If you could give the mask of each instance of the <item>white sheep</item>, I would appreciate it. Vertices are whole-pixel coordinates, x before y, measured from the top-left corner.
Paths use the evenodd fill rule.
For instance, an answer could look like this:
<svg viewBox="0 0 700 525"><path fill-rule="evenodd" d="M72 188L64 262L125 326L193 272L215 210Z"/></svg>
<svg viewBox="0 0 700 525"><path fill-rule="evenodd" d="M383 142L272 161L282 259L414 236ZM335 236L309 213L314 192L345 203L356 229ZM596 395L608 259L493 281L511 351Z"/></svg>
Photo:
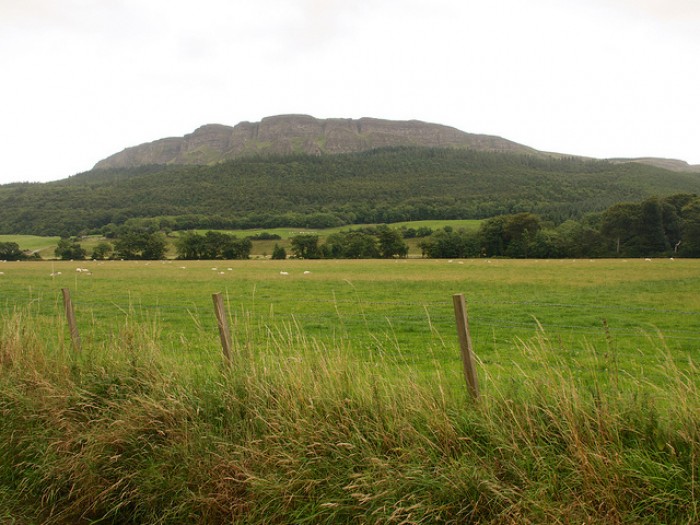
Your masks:
<svg viewBox="0 0 700 525"><path fill-rule="evenodd" d="M280 275L283 275L286 276L290 274L286 271L280 271Z"/></svg>

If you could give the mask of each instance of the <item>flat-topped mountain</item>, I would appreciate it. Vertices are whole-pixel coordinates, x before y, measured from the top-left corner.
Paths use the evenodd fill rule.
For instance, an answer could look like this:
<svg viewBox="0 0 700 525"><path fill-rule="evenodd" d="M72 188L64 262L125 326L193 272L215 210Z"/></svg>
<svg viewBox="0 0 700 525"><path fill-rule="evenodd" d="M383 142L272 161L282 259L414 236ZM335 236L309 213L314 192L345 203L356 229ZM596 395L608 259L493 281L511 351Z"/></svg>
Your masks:
<svg viewBox="0 0 700 525"><path fill-rule="evenodd" d="M183 137L166 138L128 148L97 163L94 169L125 168L154 164L191 164L206 165L249 155L284 155L296 153L317 154L351 153L386 147L409 146L467 149L482 151L539 154L536 150L499 137L467 133L451 127L414 120L408 121L395 121L371 118L349 119L319 119L306 115L283 115L264 118L259 122L242 122L232 127L218 124L208 124Z"/></svg>

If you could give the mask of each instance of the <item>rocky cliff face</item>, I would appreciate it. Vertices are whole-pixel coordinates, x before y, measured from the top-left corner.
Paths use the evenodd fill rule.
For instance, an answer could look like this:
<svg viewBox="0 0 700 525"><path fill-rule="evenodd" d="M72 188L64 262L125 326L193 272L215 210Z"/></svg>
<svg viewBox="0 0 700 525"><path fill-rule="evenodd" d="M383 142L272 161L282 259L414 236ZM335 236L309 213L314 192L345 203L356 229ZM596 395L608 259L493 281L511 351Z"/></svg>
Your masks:
<svg viewBox="0 0 700 525"><path fill-rule="evenodd" d="M446 126L415 121L394 121L370 118L352 119L318 119L305 115L283 115L265 118L256 123L242 122L233 127L215 124L206 125L183 137L168 138L128 148L97 163L95 169L131 167L150 164L212 164L246 155L259 154L283 154L298 153L321 154L347 153L394 146L410 146L464 148L487 151L538 153L531 148L494 136L471 134Z"/></svg>

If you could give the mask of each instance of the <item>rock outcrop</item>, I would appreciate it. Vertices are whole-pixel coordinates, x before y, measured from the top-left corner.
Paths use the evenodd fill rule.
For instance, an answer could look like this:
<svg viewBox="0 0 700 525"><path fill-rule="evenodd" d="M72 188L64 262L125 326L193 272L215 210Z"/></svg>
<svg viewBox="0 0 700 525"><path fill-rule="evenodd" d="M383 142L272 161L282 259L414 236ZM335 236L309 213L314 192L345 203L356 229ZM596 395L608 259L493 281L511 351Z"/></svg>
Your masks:
<svg viewBox="0 0 700 525"><path fill-rule="evenodd" d="M135 167L150 164L212 164L247 155L264 154L289 154L293 153L324 154L350 153L386 147L407 146L462 148L487 151L539 153L533 149L499 137L467 133L451 127L417 121L395 121L371 118L351 119L318 119L305 115L282 115L264 118L258 123L242 122L233 127L216 124L205 125L182 137L167 138L128 148L97 163L94 169Z"/></svg>

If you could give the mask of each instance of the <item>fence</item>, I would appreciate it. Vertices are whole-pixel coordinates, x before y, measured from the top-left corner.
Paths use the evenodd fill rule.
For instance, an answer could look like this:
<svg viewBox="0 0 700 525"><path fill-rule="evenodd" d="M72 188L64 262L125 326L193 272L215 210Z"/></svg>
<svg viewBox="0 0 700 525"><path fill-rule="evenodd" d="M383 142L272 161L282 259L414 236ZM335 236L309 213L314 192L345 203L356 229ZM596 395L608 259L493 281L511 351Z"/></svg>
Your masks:
<svg viewBox="0 0 700 525"><path fill-rule="evenodd" d="M246 289L229 289L215 298L213 312L211 295L202 290L165 292L160 287L144 288L131 293L116 291L95 293L87 286L76 287L72 294L54 289L14 290L6 286L0 299L0 308L9 309L19 302L29 302L38 314L52 316L61 305L67 317L72 344L78 351L84 343L78 326L102 330L105 338L119 317L156 322L173 342L187 338L199 338L203 345L215 346L218 335L226 362L231 360L231 346L237 341L250 336L245 330L243 319L255 319L266 325L290 323L311 337L329 340L351 340L354 348L369 349L381 346L401 353L406 360L421 361L430 351L445 360L460 360L460 348L473 348L481 365L506 360L518 342L543 333L564 351L573 353L587 346L628 355L640 360L647 359L638 349L652 337L660 337L678 355L696 358L700 340L697 330L700 312L664 306L654 307L604 303L592 303L485 300L482 293L477 300L469 300L468 335L457 335L454 321L460 317L454 299L436 300L437 293L426 294L424 290L401 289L398 285L380 298L357 287L338 291L309 289L307 293L277 295L275 287L254 286ZM478 395L478 385L469 383L469 374L465 369L465 379L472 395Z"/></svg>

